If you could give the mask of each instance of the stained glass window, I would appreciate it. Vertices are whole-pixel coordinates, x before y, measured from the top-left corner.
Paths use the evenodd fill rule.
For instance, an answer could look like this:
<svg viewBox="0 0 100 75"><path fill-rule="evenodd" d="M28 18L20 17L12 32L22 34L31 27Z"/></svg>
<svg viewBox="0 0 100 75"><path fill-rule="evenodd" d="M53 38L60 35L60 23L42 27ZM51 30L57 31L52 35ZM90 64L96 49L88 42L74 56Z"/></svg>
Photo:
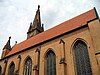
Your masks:
<svg viewBox="0 0 100 75"><path fill-rule="evenodd" d="M46 56L46 75L56 75L56 57L54 52L53 51L49 51Z"/></svg>
<svg viewBox="0 0 100 75"><path fill-rule="evenodd" d="M10 66L8 72L9 70L8 75L14 75L15 64L12 62Z"/></svg>
<svg viewBox="0 0 100 75"><path fill-rule="evenodd" d="M80 41L77 41L74 46L74 53L75 59L76 69L77 73L76 71L77 75L92 75L91 67L90 63L90 59L89 58L87 46L84 42Z"/></svg>
<svg viewBox="0 0 100 75"><path fill-rule="evenodd" d="M31 58L28 58L25 63L24 71L24 75L31 75L32 67L32 62Z"/></svg>

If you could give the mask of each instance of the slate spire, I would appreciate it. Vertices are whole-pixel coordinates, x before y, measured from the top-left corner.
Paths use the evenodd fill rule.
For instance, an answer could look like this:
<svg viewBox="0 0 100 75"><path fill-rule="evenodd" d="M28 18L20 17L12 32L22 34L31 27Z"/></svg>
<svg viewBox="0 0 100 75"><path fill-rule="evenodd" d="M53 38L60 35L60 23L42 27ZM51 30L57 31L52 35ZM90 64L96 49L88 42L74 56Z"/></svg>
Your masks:
<svg viewBox="0 0 100 75"><path fill-rule="evenodd" d="M27 38L29 38L38 34L44 31L44 29L43 24L41 27L41 23L40 10L40 6L38 4L38 9L37 9L35 17L32 24L31 22L30 25L30 26L27 33Z"/></svg>

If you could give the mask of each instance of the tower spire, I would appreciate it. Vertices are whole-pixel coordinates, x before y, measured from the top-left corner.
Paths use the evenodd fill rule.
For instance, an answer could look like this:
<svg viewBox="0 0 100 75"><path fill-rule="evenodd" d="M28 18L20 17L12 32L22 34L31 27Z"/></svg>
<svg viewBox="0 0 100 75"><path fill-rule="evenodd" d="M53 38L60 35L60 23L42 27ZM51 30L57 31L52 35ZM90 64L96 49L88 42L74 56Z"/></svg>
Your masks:
<svg viewBox="0 0 100 75"><path fill-rule="evenodd" d="M4 46L3 50L6 49L10 50L11 49L10 42L11 36L10 36L5 46Z"/></svg>
<svg viewBox="0 0 100 75"><path fill-rule="evenodd" d="M10 36L6 44L3 49L1 58L3 58L8 54L11 49L10 41L11 37L12 36Z"/></svg>
<svg viewBox="0 0 100 75"><path fill-rule="evenodd" d="M27 38L29 38L38 34L44 31L44 29L41 25L41 21L40 12L40 5L38 5L38 9L37 9L35 17L32 24L31 22L30 25L30 26L27 33Z"/></svg>

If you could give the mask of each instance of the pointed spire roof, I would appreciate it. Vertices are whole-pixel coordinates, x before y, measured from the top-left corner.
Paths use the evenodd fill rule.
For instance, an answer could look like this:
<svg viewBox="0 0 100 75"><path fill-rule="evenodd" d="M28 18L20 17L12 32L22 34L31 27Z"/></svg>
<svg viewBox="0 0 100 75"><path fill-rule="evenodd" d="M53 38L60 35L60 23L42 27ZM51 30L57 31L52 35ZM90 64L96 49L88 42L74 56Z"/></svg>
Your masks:
<svg viewBox="0 0 100 75"><path fill-rule="evenodd" d="M40 33L44 31L44 29L42 25L41 27L41 23L40 10L40 5L38 5L38 9L37 9L35 17L32 24L31 22L30 25L30 26L27 33L27 38L29 38Z"/></svg>
<svg viewBox="0 0 100 75"><path fill-rule="evenodd" d="M4 49L11 50L11 47L10 42L11 36L10 36L6 44L3 49L4 51Z"/></svg>
<svg viewBox="0 0 100 75"><path fill-rule="evenodd" d="M38 5L38 10L37 8L36 14L34 20L38 20L38 22L41 22L40 13L40 5Z"/></svg>
<svg viewBox="0 0 100 75"><path fill-rule="evenodd" d="M41 23L40 10L40 5L38 5L38 9L37 9L35 17L33 21L33 26L34 28L39 27L41 27Z"/></svg>

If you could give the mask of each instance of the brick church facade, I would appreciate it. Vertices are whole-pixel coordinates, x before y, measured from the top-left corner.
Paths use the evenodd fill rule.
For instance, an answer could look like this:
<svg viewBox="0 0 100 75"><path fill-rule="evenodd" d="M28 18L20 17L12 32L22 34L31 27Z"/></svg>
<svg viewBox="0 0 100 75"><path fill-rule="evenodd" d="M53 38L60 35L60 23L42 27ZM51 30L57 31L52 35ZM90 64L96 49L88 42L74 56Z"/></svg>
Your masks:
<svg viewBox="0 0 100 75"><path fill-rule="evenodd" d="M0 61L0 75L100 75L100 20L97 13L95 8L92 9L80 15L62 23L52 28L45 31L43 26L41 23L40 10L40 6L38 6L35 17L32 23L30 23L30 25L29 29L27 33L27 38L26 40L22 42L17 44L17 42L12 48L10 44L11 37L10 36L7 42L2 51L2 55Z"/></svg>

